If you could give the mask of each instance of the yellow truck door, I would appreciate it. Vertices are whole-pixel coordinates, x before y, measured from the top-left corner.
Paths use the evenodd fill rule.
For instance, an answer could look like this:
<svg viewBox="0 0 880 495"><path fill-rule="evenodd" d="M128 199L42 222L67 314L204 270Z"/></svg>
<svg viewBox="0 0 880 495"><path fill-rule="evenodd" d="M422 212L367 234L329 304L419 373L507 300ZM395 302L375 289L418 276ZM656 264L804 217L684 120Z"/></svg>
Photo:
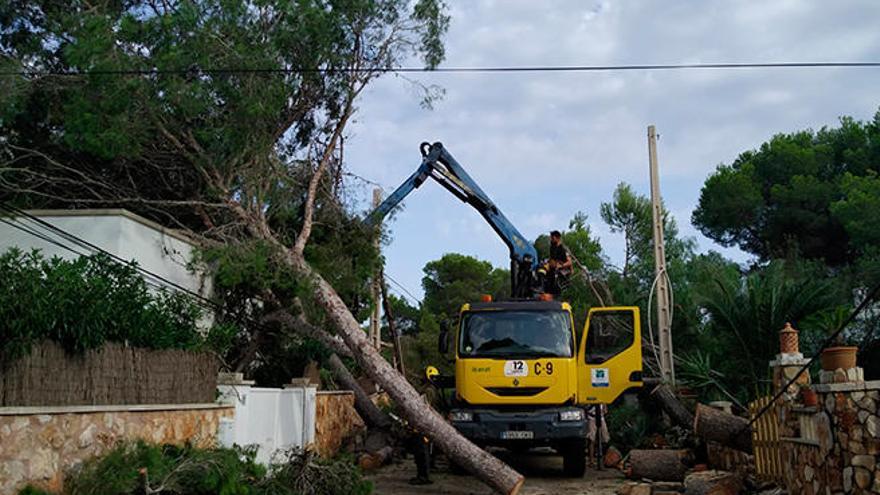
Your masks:
<svg viewBox="0 0 880 495"><path fill-rule="evenodd" d="M590 309L577 356L578 394L578 402L582 404L611 403L628 389L642 386L642 357L640 315L638 307L602 307Z"/></svg>

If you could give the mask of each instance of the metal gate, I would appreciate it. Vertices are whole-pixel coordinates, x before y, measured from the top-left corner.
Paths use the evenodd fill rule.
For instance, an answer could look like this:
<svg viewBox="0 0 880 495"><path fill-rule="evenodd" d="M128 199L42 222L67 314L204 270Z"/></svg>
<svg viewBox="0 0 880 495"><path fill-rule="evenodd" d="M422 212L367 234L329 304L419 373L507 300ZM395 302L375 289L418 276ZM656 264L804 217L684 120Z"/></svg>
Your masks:
<svg viewBox="0 0 880 495"><path fill-rule="evenodd" d="M755 420L752 430L756 473L759 478L780 483L783 481L783 472L782 451L779 430L778 406L774 404L762 415ZM750 416L753 420L771 401L772 397L766 396L749 403Z"/></svg>

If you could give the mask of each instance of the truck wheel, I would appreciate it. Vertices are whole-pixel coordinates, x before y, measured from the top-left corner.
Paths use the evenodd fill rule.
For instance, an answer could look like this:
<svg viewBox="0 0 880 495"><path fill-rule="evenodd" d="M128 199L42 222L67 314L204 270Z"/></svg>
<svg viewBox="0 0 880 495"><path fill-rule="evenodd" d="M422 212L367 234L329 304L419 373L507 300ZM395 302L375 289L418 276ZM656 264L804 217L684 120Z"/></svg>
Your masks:
<svg viewBox="0 0 880 495"><path fill-rule="evenodd" d="M571 442L560 450L563 457L563 469L565 476L580 478L584 476L586 469L587 454L586 451L586 442L582 440Z"/></svg>

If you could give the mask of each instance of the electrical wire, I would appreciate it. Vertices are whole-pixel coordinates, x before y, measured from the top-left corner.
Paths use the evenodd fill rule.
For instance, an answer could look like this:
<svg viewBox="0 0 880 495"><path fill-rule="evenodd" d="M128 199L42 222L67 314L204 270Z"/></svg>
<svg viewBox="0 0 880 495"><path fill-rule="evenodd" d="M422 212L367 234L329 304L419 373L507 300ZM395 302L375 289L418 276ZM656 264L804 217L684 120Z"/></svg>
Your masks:
<svg viewBox="0 0 880 495"><path fill-rule="evenodd" d="M268 331L268 326L254 318L241 314L235 314L222 305L193 291L112 253L71 233L57 227L25 211L7 204L0 203L0 209L12 215L12 222L0 215L0 222L5 223L79 256L87 255L75 249L69 245L28 228L19 222L17 217L23 217L47 231L52 232L71 243L85 249L91 254L100 253L109 257L111 262L125 266L130 266L143 276L146 284L160 290L171 290L191 297L194 303L204 309L218 312L231 317L234 321L242 326L264 331Z"/></svg>
<svg viewBox="0 0 880 495"><path fill-rule="evenodd" d="M653 280L649 292L648 303L646 308L648 313L647 315L648 333L651 345L651 348L658 366L660 365L660 360L654 335L652 324L651 309L654 290L662 272L656 275Z"/></svg>
<svg viewBox="0 0 880 495"><path fill-rule="evenodd" d="M0 209L4 210L14 215L23 217L43 228L54 233L60 237L93 253L100 253L108 256L115 262L126 266L131 264L131 262L92 243L84 239L62 229L25 211L9 205L0 203ZM135 269L144 276L149 278L169 288L185 293L214 308L220 308L219 304L200 294L178 284L162 276L148 270L136 264Z"/></svg>
<svg viewBox="0 0 880 495"><path fill-rule="evenodd" d="M70 246L50 237L33 230L26 226L16 219L10 220L0 217L0 222L8 225L21 231L34 236L50 244L70 252L78 256L88 256L89 253L85 253L78 251ZM152 288L161 290L168 288L145 278L144 282Z"/></svg>
<svg viewBox="0 0 880 495"><path fill-rule="evenodd" d="M880 62L871 61L853 62L830 61L826 62L711 63L592 65L534 66L500 66L444 67L431 68L421 67L341 68L220 68L155 69L40 70L0 71L0 76L60 76L107 75L111 76L126 75L190 75L207 74L211 75L264 74L339 73L475 73L571 72L665 71L682 70L731 69L796 69L819 68L879 68Z"/></svg>
<svg viewBox="0 0 880 495"><path fill-rule="evenodd" d="M410 297L412 301L416 303L420 303L420 300L416 297L404 286L398 282L386 272L382 275L398 287Z"/></svg>

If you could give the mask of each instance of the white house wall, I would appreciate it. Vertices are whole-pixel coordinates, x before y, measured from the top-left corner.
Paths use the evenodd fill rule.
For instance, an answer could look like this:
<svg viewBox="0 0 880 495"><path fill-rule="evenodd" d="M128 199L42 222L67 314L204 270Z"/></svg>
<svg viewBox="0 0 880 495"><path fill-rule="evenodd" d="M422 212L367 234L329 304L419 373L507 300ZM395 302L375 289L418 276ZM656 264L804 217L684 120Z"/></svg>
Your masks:
<svg viewBox="0 0 880 495"><path fill-rule="evenodd" d="M194 273L187 268L195 252L195 246L184 237L173 233L150 221L123 210L97 210L51 211L44 210L31 212L35 216L59 229L89 242L123 259L136 262L142 268L191 291L207 296L211 289L210 279L199 272ZM26 251L37 248L47 257L58 256L67 259L75 258L77 254L8 225L0 222L0 251L4 252L14 246ZM19 219L24 225L65 245L69 245L81 253L89 254L86 249L76 246L61 237L35 225L28 219ZM205 327L211 323L207 318L200 326Z"/></svg>

